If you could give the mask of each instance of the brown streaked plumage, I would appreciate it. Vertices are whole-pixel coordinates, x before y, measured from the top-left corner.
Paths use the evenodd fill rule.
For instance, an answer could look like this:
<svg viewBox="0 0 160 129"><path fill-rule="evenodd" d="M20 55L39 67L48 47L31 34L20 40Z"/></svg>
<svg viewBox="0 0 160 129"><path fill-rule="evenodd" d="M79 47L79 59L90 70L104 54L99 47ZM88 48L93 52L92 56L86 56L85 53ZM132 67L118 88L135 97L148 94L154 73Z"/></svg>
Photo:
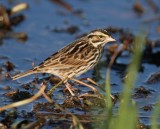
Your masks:
<svg viewBox="0 0 160 129"><path fill-rule="evenodd" d="M87 35L66 46L55 53L45 60L40 64L32 69L14 76L11 78L14 80L31 74L38 73L48 73L53 74L63 79L67 77L68 78L72 78L80 75L92 68L97 64L101 56L102 51L105 44L112 41L115 41L106 30L100 29L92 31Z"/></svg>

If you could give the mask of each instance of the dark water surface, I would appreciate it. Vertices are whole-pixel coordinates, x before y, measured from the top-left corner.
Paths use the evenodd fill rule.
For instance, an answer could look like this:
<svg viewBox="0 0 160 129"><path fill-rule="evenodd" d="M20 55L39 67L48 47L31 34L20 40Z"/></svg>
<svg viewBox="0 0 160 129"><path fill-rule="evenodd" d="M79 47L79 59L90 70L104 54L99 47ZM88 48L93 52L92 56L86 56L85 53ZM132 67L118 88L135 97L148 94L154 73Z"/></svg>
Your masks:
<svg viewBox="0 0 160 129"><path fill-rule="evenodd" d="M112 1L114 0L77 0L65 1L74 8L72 13L61 6L52 2L48 0L43 1L41 0L16 0L10 4L5 0L0 0L0 3L7 7L11 7L15 5L20 2L25 2L29 4L29 9L21 12L26 18L23 22L18 25L13 27L13 32L25 32L28 36L28 40L24 42L20 42L15 39L4 39L2 44L0 46L0 65L3 69L3 65L6 61L10 61L17 67L11 73L21 72L32 68L32 61L37 65L46 58L64 46L71 42L75 40L77 36L90 31L97 28L105 28L110 26L120 28L127 29L134 34L139 34L141 28L145 28L148 32L148 39L155 41L160 39L160 33L156 32L156 28L159 24L159 21L156 21L146 24L142 21L153 17L156 15L148 5L145 0L141 1L144 7L145 11L141 16L137 15L133 10L134 0ZM145 82L150 75L160 70L156 64L142 63L143 71L144 72L140 72L137 80L136 87L142 86L153 91L149 96L140 98L141 99L136 98L135 100L139 108L157 103L157 98L160 93L160 88L159 83L153 84L146 84ZM9 86L13 89L21 89L20 86L28 82L32 81L34 76L28 76L17 81L13 81L4 79L1 79L0 84L0 88L5 86ZM111 88L113 93L119 93L122 89L122 81L121 74L118 74L118 71L112 68L111 73L111 84L115 84ZM151 115L151 111L145 111L140 108L140 121L146 125L149 125L150 123L149 119ZM54 32L54 28L63 29L73 25L78 27L79 31L73 34L70 34L66 32ZM7 99L3 95L6 91L1 90L0 94L1 98L0 102L1 106L5 104L10 103L11 100ZM105 82L106 67L102 67L99 72L102 78L97 82L101 84ZM18 110L23 110L32 111L33 103L39 102L42 99L39 99L32 103L18 108ZM130 57L125 57L125 56L116 60L121 64L126 64L130 61ZM55 96L59 96L60 99L57 99L57 102L61 103L63 96L59 91L55 91ZM80 76L83 77L92 77L92 70ZM105 50L101 62L106 61L105 56L106 52ZM159 0L155 0L156 3L160 5ZM1 77L7 71L3 70L3 74L0 75ZM160 50L158 47L156 51ZM43 99L42 101L47 101ZM85 87L83 90L85 91Z"/></svg>

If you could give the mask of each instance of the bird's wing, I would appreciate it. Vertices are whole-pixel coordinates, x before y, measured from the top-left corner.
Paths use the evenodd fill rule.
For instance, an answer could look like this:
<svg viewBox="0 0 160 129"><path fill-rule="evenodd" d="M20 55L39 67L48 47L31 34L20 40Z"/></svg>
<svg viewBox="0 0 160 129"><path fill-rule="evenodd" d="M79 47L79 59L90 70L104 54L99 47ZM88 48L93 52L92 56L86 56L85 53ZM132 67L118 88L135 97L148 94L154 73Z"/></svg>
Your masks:
<svg viewBox="0 0 160 129"><path fill-rule="evenodd" d="M64 54L65 55L59 55L61 56L54 55L52 59L52 55L51 57L47 59L39 65L34 68L33 70L38 71L42 71L40 70L44 71L43 70L52 68L53 69L65 69L72 68L78 66L85 66L87 65L87 61L83 59L75 58L73 56L69 56Z"/></svg>
<svg viewBox="0 0 160 129"><path fill-rule="evenodd" d="M71 57L70 58L66 56L66 57L63 58L63 57L58 58L54 60L50 59L47 60L42 63L38 66L33 69L36 70L41 70L39 71L46 69L51 69L49 68L56 69L66 69L79 66L86 66L87 64L87 62L85 60L75 59Z"/></svg>
<svg viewBox="0 0 160 129"><path fill-rule="evenodd" d="M43 62L33 69L34 70L40 70L52 68L53 69L66 68L70 68L76 66L74 67L79 66L85 66L87 65L87 61L79 57L75 58L75 54L76 56L78 52L79 54L79 48L84 42L83 40L77 44L75 48L75 46L76 42L74 42L63 48L59 51L54 54L45 60ZM86 44L84 44L83 47L86 47Z"/></svg>

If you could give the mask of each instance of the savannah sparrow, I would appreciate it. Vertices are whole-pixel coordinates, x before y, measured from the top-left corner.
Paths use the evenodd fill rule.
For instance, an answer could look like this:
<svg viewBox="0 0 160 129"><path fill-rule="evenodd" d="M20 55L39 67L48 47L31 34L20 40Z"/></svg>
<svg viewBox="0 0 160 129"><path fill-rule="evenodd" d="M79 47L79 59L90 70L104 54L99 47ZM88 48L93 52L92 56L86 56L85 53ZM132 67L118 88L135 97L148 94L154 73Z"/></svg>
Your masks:
<svg viewBox="0 0 160 129"><path fill-rule="evenodd" d="M87 35L75 41L61 49L57 52L55 53L45 60L40 64L32 69L29 70L25 72L19 74L12 77L13 80L32 74L39 73L46 73L53 74L57 76L63 80L64 78L68 78L67 79L64 83L66 84L66 86L72 95L74 95L70 88L68 81L71 78L73 78L82 74L95 66L98 62L101 56L102 51L105 44L112 41L115 41L107 31L103 29L98 29L93 31L92 31Z"/></svg>

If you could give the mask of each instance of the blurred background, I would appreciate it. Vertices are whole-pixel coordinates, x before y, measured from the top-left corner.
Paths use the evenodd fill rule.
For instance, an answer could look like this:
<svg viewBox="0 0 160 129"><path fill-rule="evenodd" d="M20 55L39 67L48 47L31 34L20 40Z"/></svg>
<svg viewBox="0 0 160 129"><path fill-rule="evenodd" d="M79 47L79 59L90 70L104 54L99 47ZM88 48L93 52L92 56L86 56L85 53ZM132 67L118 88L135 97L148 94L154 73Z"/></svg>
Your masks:
<svg viewBox="0 0 160 129"><path fill-rule="evenodd" d="M34 76L30 76L17 81L12 81L6 77L11 75L27 70L40 63L49 56L61 48L93 30L99 28L110 28L114 38L116 38L118 45L126 43L122 41L131 41L127 39L133 38L135 35L139 35L141 31L147 33L147 41L149 45L145 51L150 53L145 58L145 60L141 66L137 83L135 87L137 88L142 87L149 91L152 95L146 99L146 96L140 96L140 100L137 101L139 108L150 105L156 102L155 100L160 92L159 79L156 80L157 83L151 83L148 87L148 84L144 84L151 74L155 73L159 70L160 60L159 62L160 50L160 9L160 0L122 0L124 1L112 0L44 0L0 0L0 88L2 89L6 86L10 87L10 90L22 88L20 86L26 83L31 82ZM115 67L111 71L112 94L117 94L121 91L125 69L130 60L130 51L124 51L120 57L116 61ZM100 67L98 73L95 68L80 77L87 77L96 78L97 83L104 84L105 80L106 68L108 61L107 55L109 50L105 48L101 63L103 67ZM149 126L149 117L151 112L146 112L142 109L140 112L141 122ZM5 104L12 102L12 100L3 101L7 97L3 95L7 91L1 91L0 95L2 99L0 103ZM31 109L32 105L20 108L22 110ZM133 96L137 99L139 96ZM2 115L0 119L3 119ZM118 104L115 109L118 107ZM135 93L136 95L136 88Z"/></svg>

